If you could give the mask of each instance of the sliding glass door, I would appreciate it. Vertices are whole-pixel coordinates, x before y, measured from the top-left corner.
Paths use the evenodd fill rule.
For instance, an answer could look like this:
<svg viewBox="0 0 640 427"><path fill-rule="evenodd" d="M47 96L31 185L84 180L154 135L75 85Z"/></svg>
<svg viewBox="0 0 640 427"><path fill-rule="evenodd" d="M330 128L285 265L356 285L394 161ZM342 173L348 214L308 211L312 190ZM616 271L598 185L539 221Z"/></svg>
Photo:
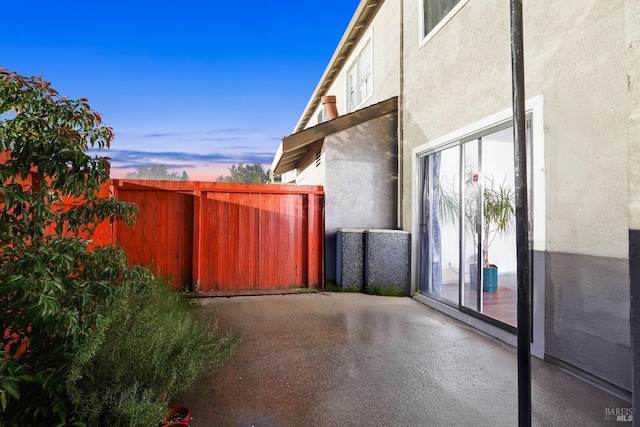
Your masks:
<svg viewBox="0 0 640 427"><path fill-rule="evenodd" d="M448 305L457 307L462 311L482 317L507 329L515 329L517 300L516 283L516 263L513 129L506 125L451 144L420 158L421 182L420 261L421 292Z"/></svg>
<svg viewBox="0 0 640 427"><path fill-rule="evenodd" d="M482 274L482 304L476 310L489 317L515 327L517 322L516 255L515 208L515 187L513 129L510 127L484 136L478 140L481 148L482 186L481 198L482 216L479 238L480 242Z"/></svg>
<svg viewBox="0 0 640 427"><path fill-rule="evenodd" d="M455 212L457 208L457 186L455 182L459 167L459 146L455 146L423 158L423 194L421 232L424 237L422 252L424 256L422 266L422 284L421 289L431 295L448 301L457 305L459 298L459 272L457 268L459 255L458 234L458 223Z"/></svg>

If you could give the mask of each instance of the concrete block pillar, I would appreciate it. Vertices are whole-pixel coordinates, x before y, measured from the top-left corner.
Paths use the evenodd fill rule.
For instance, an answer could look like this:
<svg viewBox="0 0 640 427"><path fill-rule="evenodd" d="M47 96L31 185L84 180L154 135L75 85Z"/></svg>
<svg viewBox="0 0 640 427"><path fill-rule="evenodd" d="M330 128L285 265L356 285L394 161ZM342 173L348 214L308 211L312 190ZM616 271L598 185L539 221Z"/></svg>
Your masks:
<svg viewBox="0 0 640 427"><path fill-rule="evenodd" d="M337 284L344 289L354 287L361 291L364 286L364 241L365 229L358 229L340 228L337 233L337 245L336 256L337 260L336 267Z"/></svg>
<svg viewBox="0 0 640 427"><path fill-rule="evenodd" d="M365 233L365 287L369 287L377 285L385 287L393 287L405 291L408 295L410 292L410 236L409 232L400 230L367 230Z"/></svg>

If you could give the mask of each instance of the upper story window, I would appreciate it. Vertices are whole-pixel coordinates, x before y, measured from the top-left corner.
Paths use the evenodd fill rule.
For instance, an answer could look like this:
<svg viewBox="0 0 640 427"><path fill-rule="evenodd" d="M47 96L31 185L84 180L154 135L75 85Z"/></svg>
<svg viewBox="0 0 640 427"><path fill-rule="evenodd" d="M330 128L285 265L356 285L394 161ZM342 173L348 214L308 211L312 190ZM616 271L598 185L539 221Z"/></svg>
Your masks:
<svg viewBox="0 0 640 427"><path fill-rule="evenodd" d="M469 0L420 0L421 9L420 22L420 26L421 30L420 37L422 44L426 43L432 37L466 4Z"/></svg>
<svg viewBox="0 0 640 427"><path fill-rule="evenodd" d="M317 124L319 124L323 123L327 121L327 113L325 108L323 107L321 107L319 113L318 111L317 120Z"/></svg>
<svg viewBox="0 0 640 427"><path fill-rule="evenodd" d="M370 35L347 70L347 112L353 112L358 108L371 96L373 91L372 66L372 42Z"/></svg>

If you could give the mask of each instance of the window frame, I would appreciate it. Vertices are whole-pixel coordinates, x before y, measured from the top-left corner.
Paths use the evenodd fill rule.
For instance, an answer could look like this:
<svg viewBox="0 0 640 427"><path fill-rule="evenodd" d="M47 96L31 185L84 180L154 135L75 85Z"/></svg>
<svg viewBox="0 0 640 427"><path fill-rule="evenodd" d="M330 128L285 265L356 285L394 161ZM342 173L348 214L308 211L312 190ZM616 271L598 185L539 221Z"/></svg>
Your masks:
<svg viewBox="0 0 640 427"><path fill-rule="evenodd" d="M374 66L373 62L374 58L373 31L371 29L362 37L356 50L347 63L345 69L346 71L345 76L346 82L345 86L346 94L346 108L348 114L359 109L373 96L374 90L373 84L374 78ZM368 46L369 48L370 71L369 76L371 90L361 100L356 99L356 102L351 109L350 94L351 85L350 78L351 72L354 67L359 67L360 63L360 58ZM355 89L358 95L361 77L359 68L356 70L357 83Z"/></svg>
<svg viewBox="0 0 640 427"><path fill-rule="evenodd" d="M533 261L531 267L533 272L532 311L534 321L533 326L531 354L543 360L545 352L545 316L546 277L544 261L536 260L536 253L543 256L547 250L546 241L546 191L544 98L541 94L525 100L526 116L531 119L532 132L530 144L529 172L531 176L531 218L534 224L530 239ZM488 131L513 121L513 108L508 108L450 133L420 145L412 149L412 195L411 222L413 230L420 230L420 159L424 156L475 137ZM470 324L469 316L444 304L438 303L418 294L416 299L457 319ZM477 329L504 341L514 345L516 337L488 323L473 323ZM412 290L416 290L419 278L418 263L413 261L420 258L419 239L415 238L411 243L411 276Z"/></svg>
<svg viewBox="0 0 640 427"><path fill-rule="evenodd" d="M419 22L419 47L422 48L426 44L449 22L470 0L460 0L453 9L446 14L426 35L425 32L425 11L424 13L425 3L430 0L419 0L419 8L420 12L418 16Z"/></svg>

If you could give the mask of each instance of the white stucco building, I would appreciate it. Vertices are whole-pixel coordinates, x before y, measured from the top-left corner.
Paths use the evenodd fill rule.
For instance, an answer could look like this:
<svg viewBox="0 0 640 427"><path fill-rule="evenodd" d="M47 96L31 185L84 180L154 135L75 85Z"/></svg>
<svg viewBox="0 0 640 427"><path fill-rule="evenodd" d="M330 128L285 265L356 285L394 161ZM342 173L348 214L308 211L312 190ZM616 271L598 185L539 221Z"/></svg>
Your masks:
<svg viewBox="0 0 640 427"><path fill-rule="evenodd" d="M489 189L510 191L514 183L509 3L477 0L362 0L291 136L285 138L271 168L280 174L297 168L299 182L325 185L328 205L334 191L343 199L358 194L379 171L371 164L358 163L364 152L378 146L392 147L385 158L395 161L395 169L379 159L397 190L367 193L385 208L384 226L410 231L412 240L411 285L419 300L515 346L515 232L507 232L485 239L484 215ZM630 316L630 295L640 284L638 279L640 259L640 125L640 3L636 0L539 1L524 3L524 43L529 173L533 300L533 354L564 366L619 395L631 397L633 357L632 342L640 329L640 321ZM339 156L351 175L350 186L332 187L330 174L315 170L315 155L329 169ZM482 252L490 246L489 263L498 265L498 292L481 292L476 284L484 278ZM342 124L333 128L324 120L320 98L335 94ZM394 104L394 108L378 116L366 113L377 106ZM356 227L339 218L330 227ZM457 211L446 210L443 201L453 201ZM386 125L374 125L381 118L387 117Z"/></svg>

